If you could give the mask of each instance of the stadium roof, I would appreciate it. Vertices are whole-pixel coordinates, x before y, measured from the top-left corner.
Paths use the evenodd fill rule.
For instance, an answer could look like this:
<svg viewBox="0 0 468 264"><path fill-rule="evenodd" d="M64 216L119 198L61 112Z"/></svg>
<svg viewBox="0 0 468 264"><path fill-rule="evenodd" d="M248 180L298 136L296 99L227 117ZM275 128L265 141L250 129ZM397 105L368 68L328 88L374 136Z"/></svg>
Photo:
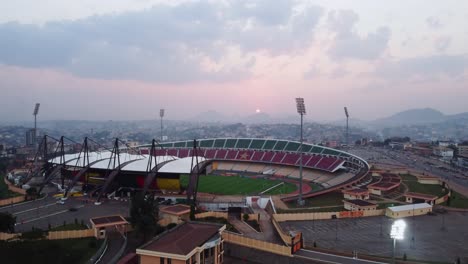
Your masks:
<svg viewBox="0 0 468 264"><path fill-rule="evenodd" d="M162 164L158 171L164 173L182 173L186 174L191 173L192 157L180 158L173 156L152 156L155 158L158 165ZM134 171L139 172L146 171L150 156L148 155L137 155L125 153L120 154L121 171ZM114 169L119 165L112 162L109 163L111 156L111 152L89 152L89 161L91 169ZM82 160L83 153L78 159L79 153L75 154L69 154L65 155L65 164L69 166L74 166L81 167L83 163ZM60 163L60 157L56 157L48 161L51 163ZM199 163L207 160L205 157L198 157ZM154 169L154 163L152 169Z"/></svg>
<svg viewBox="0 0 468 264"><path fill-rule="evenodd" d="M187 157L185 158L181 158L167 163L162 166L158 171L158 172L163 173L177 173L186 174L190 173L192 169L197 165L195 164L194 163L192 168L192 157ZM206 160L204 157L198 157L198 162L200 163Z"/></svg>

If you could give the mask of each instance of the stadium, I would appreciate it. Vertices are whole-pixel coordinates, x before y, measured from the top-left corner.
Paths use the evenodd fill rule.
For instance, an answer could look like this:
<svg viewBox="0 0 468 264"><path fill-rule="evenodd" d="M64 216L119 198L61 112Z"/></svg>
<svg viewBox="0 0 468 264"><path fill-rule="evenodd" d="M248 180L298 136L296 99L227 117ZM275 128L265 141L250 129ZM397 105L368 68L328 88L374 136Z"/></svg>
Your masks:
<svg viewBox="0 0 468 264"><path fill-rule="evenodd" d="M189 198L201 190L198 183L236 177L247 178L251 181L245 185L246 189L236 186L238 194L254 195L265 194L281 194L281 199L286 202L296 200L299 192L297 188L300 176L300 142L284 140L241 138L216 138L207 139L157 143L154 139L152 144L133 147L120 147L117 138L113 150L93 151L82 151L72 154L57 154L44 165L46 176L42 184L48 183L61 174L62 184L65 188L65 197L75 186L81 186L84 191L99 198L126 191L149 191L161 194L172 194L185 195ZM340 150L304 143L302 149L303 179L304 183L303 192L304 198L317 196L340 189L363 186L371 182L368 163L362 158ZM219 186L213 186L217 194L233 194L223 193L223 189L229 189L230 184L228 179L226 182L221 181ZM276 188L280 189L285 183L294 188L285 188L285 192L273 192ZM258 188L248 188L256 181L264 181Z"/></svg>

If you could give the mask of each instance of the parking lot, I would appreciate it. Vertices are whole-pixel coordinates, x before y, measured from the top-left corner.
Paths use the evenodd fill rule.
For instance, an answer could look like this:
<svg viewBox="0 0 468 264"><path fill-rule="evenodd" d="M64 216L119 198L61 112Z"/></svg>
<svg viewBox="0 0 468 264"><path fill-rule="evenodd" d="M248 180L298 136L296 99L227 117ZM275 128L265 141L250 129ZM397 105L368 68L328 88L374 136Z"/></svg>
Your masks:
<svg viewBox="0 0 468 264"><path fill-rule="evenodd" d="M370 217L350 219L346 219L284 222L280 224L286 231L299 231L303 232L305 244L312 247L316 243L317 247L349 252L356 250L360 253L390 257L392 253L392 241L389 234L393 220L387 217L381 216L377 217ZM407 224L405 232L405 239L397 242L396 249L396 256L402 257L405 252L409 259L447 262L452 263L458 257L468 260L468 246L466 238L468 237L468 212L449 212L442 214L412 217L404 219Z"/></svg>

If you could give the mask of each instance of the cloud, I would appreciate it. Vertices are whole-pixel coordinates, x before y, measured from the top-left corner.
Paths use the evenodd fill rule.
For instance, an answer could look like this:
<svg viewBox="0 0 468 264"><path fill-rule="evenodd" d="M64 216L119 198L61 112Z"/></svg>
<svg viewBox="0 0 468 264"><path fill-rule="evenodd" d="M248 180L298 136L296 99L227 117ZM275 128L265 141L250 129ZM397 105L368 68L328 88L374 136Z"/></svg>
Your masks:
<svg viewBox="0 0 468 264"><path fill-rule="evenodd" d="M386 61L378 65L375 72L376 76L389 80L407 80L412 78L427 79L440 78L438 77L447 76L453 78L462 76L468 67L468 54L462 55L438 55L422 57L418 57L398 60L396 61Z"/></svg>
<svg viewBox="0 0 468 264"><path fill-rule="evenodd" d="M349 71L342 67L337 67L339 68L335 68L330 74L331 78L336 79L341 78L349 74Z"/></svg>
<svg viewBox="0 0 468 264"><path fill-rule="evenodd" d="M437 52L443 52L450 46L451 42L451 37L445 36L441 36L443 37L439 37L435 40L434 45Z"/></svg>
<svg viewBox="0 0 468 264"><path fill-rule="evenodd" d="M273 55L291 53L306 48L313 39L314 30L322 13L322 7L310 6L298 10L295 6L295 2L283 0L273 4L266 0L255 2L246 1L208 2L184 2L177 5L168 5L160 4L149 9L116 14L95 16L73 21L50 22L41 26L15 23L0 24L0 64L28 67L59 69L79 76L103 79L131 79L169 83L179 83L202 80L213 81L227 81L246 77L255 63L250 53L266 51ZM237 47L241 50L234 59L230 52ZM206 65L218 65L213 68Z"/></svg>
<svg viewBox="0 0 468 264"><path fill-rule="evenodd" d="M426 23L429 28L434 29L438 29L444 26L442 24L439 19L439 18L433 16L429 16L431 17L426 18Z"/></svg>
<svg viewBox="0 0 468 264"><path fill-rule="evenodd" d="M311 80L315 78L321 74L321 72L318 66L314 64L312 64L307 71L303 73L303 78L306 80Z"/></svg>
<svg viewBox="0 0 468 264"><path fill-rule="evenodd" d="M359 35L355 30L354 27L359 18L355 12L350 10L330 11L328 18L328 25L332 31L336 32L332 46L329 48L328 53L331 58L337 60L349 58L353 59L370 60L378 58L386 50L391 34L389 27L380 27L375 30L375 32L371 32L364 36Z"/></svg>

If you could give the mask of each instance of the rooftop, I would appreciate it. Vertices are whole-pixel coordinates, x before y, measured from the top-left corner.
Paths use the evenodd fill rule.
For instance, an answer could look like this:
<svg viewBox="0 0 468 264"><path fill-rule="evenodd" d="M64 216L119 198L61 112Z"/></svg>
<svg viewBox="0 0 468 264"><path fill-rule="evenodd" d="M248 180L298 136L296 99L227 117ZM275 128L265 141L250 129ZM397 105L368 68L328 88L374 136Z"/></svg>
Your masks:
<svg viewBox="0 0 468 264"><path fill-rule="evenodd" d="M412 192L407 192L404 196L415 198L417 198L429 200L433 200L437 199L437 196L427 194Z"/></svg>
<svg viewBox="0 0 468 264"><path fill-rule="evenodd" d="M128 224L128 222L120 215L113 215L109 216L99 217L89 219L94 226L106 226L113 225Z"/></svg>
<svg viewBox="0 0 468 264"><path fill-rule="evenodd" d="M215 224L202 223L196 222L188 222L163 233L141 247L140 249L144 250L168 253L171 254L183 255L184 256L188 254L197 247L201 246L211 238L219 233L223 226Z"/></svg>
<svg viewBox="0 0 468 264"><path fill-rule="evenodd" d="M175 215L180 215L188 213L190 213L190 206L181 204L171 206L163 207L160 208L161 213L162 212L167 213Z"/></svg>
<svg viewBox="0 0 468 264"><path fill-rule="evenodd" d="M356 199L354 200L346 200L344 201L358 206L375 206L376 204L362 200Z"/></svg>
<svg viewBox="0 0 468 264"><path fill-rule="evenodd" d="M411 204L399 206L388 207L389 210L396 212L398 212L410 210L424 209L428 208L432 208L432 206L426 203L419 203L417 204Z"/></svg>

